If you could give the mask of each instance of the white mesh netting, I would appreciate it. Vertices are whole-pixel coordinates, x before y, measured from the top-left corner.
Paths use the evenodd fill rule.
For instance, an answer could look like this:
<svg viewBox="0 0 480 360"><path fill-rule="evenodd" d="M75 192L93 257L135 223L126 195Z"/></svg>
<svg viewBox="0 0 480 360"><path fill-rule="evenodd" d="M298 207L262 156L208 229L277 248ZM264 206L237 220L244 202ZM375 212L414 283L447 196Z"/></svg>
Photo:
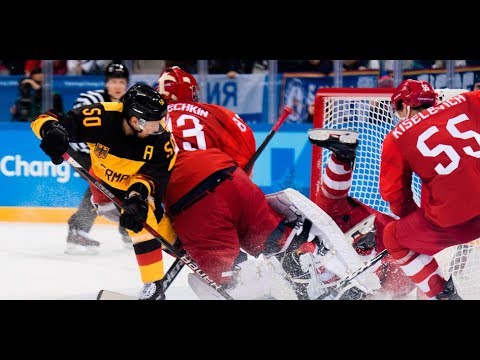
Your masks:
<svg viewBox="0 0 480 360"><path fill-rule="evenodd" d="M371 89L325 89L325 95L321 95L323 90L318 92L315 101L315 109L314 128L328 128L349 129L359 131L359 143L350 196L358 199L370 206L382 212L392 215L387 203L381 199L379 192L380 156L382 143L384 138L397 122L390 110L390 100L392 93L384 89L379 90ZM435 256L446 278L452 275L460 296L466 299L480 299L480 239L471 243L445 249ZM319 164L312 167L311 199L315 200L320 188L321 177L325 172L327 160L331 152L323 148L322 154L318 155L319 151L315 150L313 154L313 164ZM462 89L441 89L437 91L440 103L450 97L466 91ZM415 175L411 182L415 200L419 205L420 197L420 181Z"/></svg>

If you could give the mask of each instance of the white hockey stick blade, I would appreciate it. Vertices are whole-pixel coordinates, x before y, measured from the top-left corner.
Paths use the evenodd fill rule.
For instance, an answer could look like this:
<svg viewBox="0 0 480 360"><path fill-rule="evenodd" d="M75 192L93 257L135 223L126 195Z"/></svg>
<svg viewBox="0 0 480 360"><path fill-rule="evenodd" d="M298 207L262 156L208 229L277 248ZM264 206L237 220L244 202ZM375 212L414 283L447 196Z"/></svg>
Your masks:
<svg viewBox="0 0 480 360"><path fill-rule="evenodd" d="M191 272L188 276L188 283L193 291L197 295L200 300L225 300L225 298L223 297L210 286L205 283L204 281L199 279L200 278Z"/></svg>
<svg viewBox="0 0 480 360"><path fill-rule="evenodd" d="M133 296L122 294L117 292L113 292L108 290L100 290L97 296L97 300L137 300L137 298Z"/></svg>
<svg viewBox="0 0 480 360"><path fill-rule="evenodd" d="M308 129L308 136L310 140L324 141L328 140L330 137L334 137L338 138L340 142L353 144L357 141L359 134L358 132L353 130L334 129L320 128L315 129Z"/></svg>

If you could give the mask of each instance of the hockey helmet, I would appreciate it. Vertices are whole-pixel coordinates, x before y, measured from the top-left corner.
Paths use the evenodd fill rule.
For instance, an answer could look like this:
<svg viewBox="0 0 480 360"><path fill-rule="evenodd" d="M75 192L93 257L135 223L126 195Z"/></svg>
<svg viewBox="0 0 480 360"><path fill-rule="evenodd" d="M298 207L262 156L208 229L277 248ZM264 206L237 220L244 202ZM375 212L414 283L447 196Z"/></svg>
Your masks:
<svg viewBox="0 0 480 360"><path fill-rule="evenodd" d="M199 101L199 97L200 89L194 76L186 72L176 65L165 69L160 76L158 80L158 91L166 101Z"/></svg>
<svg viewBox="0 0 480 360"><path fill-rule="evenodd" d="M394 110L398 111L402 109L403 105L415 108L424 105L432 106L436 103L437 95L431 84L425 81L419 80L408 79L401 82L394 92L391 98L391 104Z"/></svg>
<svg viewBox="0 0 480 360"><path fill-rule="evenodd" d="M162 97L156 90L149 86L143 83L132 86L125 94L121 100L123 104L123 112L126 118L133 116L146 121L157 121L163 119L167 111L167 105L165 101Z"/></svg>
<svg viewBox="0 0 480 360"><path fill-rule="evenodd" d="M126 66L120 63L110 63L112 64L108 65L105 71L105 79L106 83L110 78L123 78L127 80L128 83L129 79L129 72Z"/></svg>

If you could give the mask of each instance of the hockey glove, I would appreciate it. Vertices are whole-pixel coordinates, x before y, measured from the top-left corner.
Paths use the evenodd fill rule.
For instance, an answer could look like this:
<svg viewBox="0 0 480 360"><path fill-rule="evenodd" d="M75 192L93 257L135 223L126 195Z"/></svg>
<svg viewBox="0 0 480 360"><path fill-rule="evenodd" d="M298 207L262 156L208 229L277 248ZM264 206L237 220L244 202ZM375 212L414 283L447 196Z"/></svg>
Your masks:
<svg viewBox="0 0 480 360"><path fill-rule="evenodd" d="M52 162L57 165L61 164L63 161L62 155L66 152L69 146L69 137L67 132L65 128L57 121L48 121L42 126L41 133L42 140L40 146L44 153L50 157Z"/></svg>
<svg viewBox="0 0 480 360"><path fill-rule="evenodd" d="M129 212L123 211L120 217L120 226L131 230L137 233L142 230L147 219L148 211L148 205L147 196L138 193L125 199L125 204L129 210Z"/></svg>

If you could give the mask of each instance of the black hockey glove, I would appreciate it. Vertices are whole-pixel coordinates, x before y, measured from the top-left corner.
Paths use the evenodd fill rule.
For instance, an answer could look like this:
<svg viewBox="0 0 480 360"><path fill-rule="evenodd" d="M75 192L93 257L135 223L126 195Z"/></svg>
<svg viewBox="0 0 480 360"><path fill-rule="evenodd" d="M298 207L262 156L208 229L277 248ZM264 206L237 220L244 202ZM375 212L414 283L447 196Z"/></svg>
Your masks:
<svg viewBox="0 0 480 360"><path fill-rule="evenodd" d="M129 212L122 211L119 222L122 227L129 229L137 233L142 230L147 219L148 211L148 206L147 197L140 194L137 194L132 196L125 199L125 204L129 210Z"/></svg>
<svg viewBox="0 0 480 360"><path fill-rule="evenodd" d="M50 157L52 162L57 165L61 164L63 161L62 155L66 152L69 146L69 137L67 132L65 128L57 121L48 121L42 126L41 130L41 134L42 140L40 144L41 149Z"/></svg>

